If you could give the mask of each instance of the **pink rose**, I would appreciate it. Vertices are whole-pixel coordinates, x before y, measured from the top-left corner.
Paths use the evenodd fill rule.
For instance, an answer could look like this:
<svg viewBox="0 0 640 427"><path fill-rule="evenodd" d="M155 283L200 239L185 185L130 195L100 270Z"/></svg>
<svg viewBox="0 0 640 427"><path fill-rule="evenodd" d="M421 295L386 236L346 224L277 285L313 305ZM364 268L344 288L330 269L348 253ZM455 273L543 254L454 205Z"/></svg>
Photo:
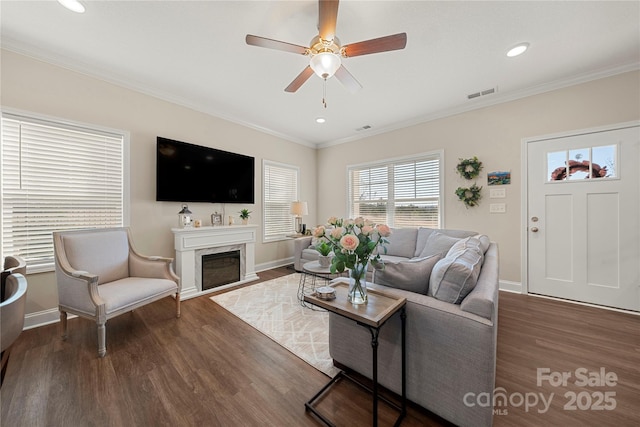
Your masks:
<svg viewBox="0 0 640 427"><path fill-rule="evenodd" d="M332 216L327 220L328 224L332 225L336 225L338 218L334 216Z"/></svg>
<svg viewBox="0 0 640 427"><path fill-rule="evenodd" d="M335 227L331 232L331 237L335 239L340 239L344 231L342 227Z"/></svg>
<svg viewBox="0 0 640 427"><path fill-rule="evenodd" d="M375 225L374 221L367 219L364 220L364 225L373 226Z"/></svg>
<svg viewBox="0 0 640 427"><path fill-rule="evenodd" d="M353 220L354 225L360 228L361 228L365 225L365 221L363 217L358 217Z"/></svg>
<svg viewBox="0 0 640 427"><path fill-rule="evenodd" d="M361 233L366 236L370 235L374 230L374 229L372 226L368 225L364 225L361 229Z"/></svg>
<svg viewBox="0 0 640 427"><path fill-rule="evenodd" d="M380 235L384 237L387 237L391 235L391 230L387 225L383 224L379 224L376 228Z"/></svg>
<svg viewBox="0 0 640 427"><path fill-rule="evenodd" d="M352 251L356 249L358 247L359 243L359 239L354 235L350 234L346 234L340 239L340 243L343 248L348 251Z"/></svg>
<svg viewBox="0 0 640 427"><path fill-rule="evenodd" d="M313 234L314 237L319 238L325 235L325 227L323 226L318 226L318 227L314 229Z"/></svg>

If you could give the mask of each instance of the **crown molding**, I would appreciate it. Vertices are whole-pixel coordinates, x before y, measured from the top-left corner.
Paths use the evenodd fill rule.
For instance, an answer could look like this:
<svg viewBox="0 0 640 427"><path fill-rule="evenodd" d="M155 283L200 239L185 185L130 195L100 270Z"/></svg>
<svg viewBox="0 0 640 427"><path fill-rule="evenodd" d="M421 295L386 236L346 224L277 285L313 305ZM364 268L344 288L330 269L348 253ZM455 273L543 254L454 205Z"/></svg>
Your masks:
<svg viewBox="0 0 640 427"><path fill-rule="evenodd" d="M475 110L491 106L509 102L544 93L584 83L633 71L640 70L640 62L634 62L591 72L585 73L519 90L506 93L498 93L489 97L471 100L463 105L441 110L428 115L420 116L371 131L364 135L354 136L317 144L317 149L325 148L359 140L440 119Z"/></svg>
<svg viewBox="0 0 640 427"><path fill-rule="evenodd" d="M153 89L143 83L110 73L106 73L101 69L81 60L61 56L33 46L28 46L3 36L0 47L5 50L9 51L40 61L54 65L68 70L77 73L128 89L165 101L227 121L291 142L313 148L318 148L315 143L291 136L260 125L255 124L234 116L229 115L205 105L193 102L185 98L178 97L170 93Z"/></svg>
<svg viewBox="0 0 640 427"><path fill-rule="evenodd" d="M325 142L316 143L291 136L263 126L229 115L205 105L162 91L155 90L140 82L133 81L125 77L107 73L91 64L52 53L34 46L30 46L7 37L3 37L0 45L3 49L60 67L159 99L215 117L291 142L311 148L320 149L352 142L359 140L467 112L524 98L628 72L640 70L640 61L606 68L592 72L585 73L506 93L499 92L489 97L470 100L461 105L437 111L430 114L419 116L370 131L362 135L356 135Z"/></svg>

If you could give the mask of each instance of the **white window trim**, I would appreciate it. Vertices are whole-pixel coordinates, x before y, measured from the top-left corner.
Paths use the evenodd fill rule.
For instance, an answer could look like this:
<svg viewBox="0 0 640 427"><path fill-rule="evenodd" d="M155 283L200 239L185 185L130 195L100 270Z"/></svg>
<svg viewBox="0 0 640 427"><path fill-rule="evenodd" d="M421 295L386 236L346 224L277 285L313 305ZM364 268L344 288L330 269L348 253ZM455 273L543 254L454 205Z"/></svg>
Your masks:
<svg viewBox="0 0 640 427"><path fill-rule="evenodd" d="M108 134L122 136L123 140L123 225L127 228L130 224L130 214L131 210L130 195L130 132L124 130L106 127L88 123L70 120L53 116L30 112L6 107L2 107L0 111L1 116L16 119L22 119L49 124L60 125L72 129L81 130L88 130L94 132L102 132ZM50 272L55 270L55 263L37 265L35 266L27 266L27 274ZM2 217L0 214L0 237L2 232ZM2 200L0 197L0 212L2 209ZM5 254L1 254L0 259L4 259Z"/></svg>
<svg viewBox="0 0 640 427"><path fill-rule="evenodd" d="M269 165L294 170L297 176L297 186L295 200L300 200L300 169L298 166L266 159L263 159L262 164L262 208L262 243L268 243L287 240L291 239L285 234L275 237L267 237L266 234L266 198L267 197L265 189L265 167ZM291 215L291 230L289 234L294 234L294 219Z"/></svg>
<svg viewBox="0 0 640 427"><path fill-rule="evenodd" d="M444 180L445 176L444 172L445 168L445 153L444 149L436 150L403 156L389 158L382 160L347 165L346 170L346 177L345 181L346 189L346 207L345 211L347 217L353 217L350 183L350 174L351 170L361 168L370 168L378 166L386 166L391 163L418 160L427 157L438 157L440 163L439 174L439 203L438 220L440 228L445 229L445 203L444 192L445 184Z"/></svg>

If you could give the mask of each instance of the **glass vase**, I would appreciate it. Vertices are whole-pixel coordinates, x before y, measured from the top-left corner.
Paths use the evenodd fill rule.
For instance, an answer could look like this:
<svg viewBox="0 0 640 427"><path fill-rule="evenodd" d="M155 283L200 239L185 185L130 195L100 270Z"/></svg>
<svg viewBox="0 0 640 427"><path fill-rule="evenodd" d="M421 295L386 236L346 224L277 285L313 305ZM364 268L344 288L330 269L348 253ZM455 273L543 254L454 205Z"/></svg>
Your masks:
<svg viewBox="0 0 640 427"><path fill-rule="evenodd" d="M367 304L367 290L366 275L368 267L368 263L363 264L359 263L354 266L354 268L349 270L349 276L348 301L355 305L363 304Z"/></svg>

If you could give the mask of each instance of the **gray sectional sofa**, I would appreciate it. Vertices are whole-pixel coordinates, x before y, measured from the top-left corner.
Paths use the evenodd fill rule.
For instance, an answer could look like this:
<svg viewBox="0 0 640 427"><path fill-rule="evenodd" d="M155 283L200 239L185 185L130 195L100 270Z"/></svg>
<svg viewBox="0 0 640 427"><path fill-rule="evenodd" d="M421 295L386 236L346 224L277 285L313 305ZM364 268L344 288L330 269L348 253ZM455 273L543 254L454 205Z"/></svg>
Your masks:
<svg viewBox="0 0 640 427"><path fill-rule="evenodd" d="M473 231L420 229L394 229L384 258L386 266L385 271L372 273L373 283L368 283L369 287L407 298L407 330L407 399L459 426L492 426L493 408L477 397L484 392L493 397L495 381L498 299L498 247L485 236L475 236ZM371 336L368 330L341 316L330 314L330 354L336 364L352 369L371 378ZM400 317L396 313L381 330L378 347L380 384L399 394L401 389ZM307 243L296 241L296 262L300 268L313 256L310 237Z"/></svg>

